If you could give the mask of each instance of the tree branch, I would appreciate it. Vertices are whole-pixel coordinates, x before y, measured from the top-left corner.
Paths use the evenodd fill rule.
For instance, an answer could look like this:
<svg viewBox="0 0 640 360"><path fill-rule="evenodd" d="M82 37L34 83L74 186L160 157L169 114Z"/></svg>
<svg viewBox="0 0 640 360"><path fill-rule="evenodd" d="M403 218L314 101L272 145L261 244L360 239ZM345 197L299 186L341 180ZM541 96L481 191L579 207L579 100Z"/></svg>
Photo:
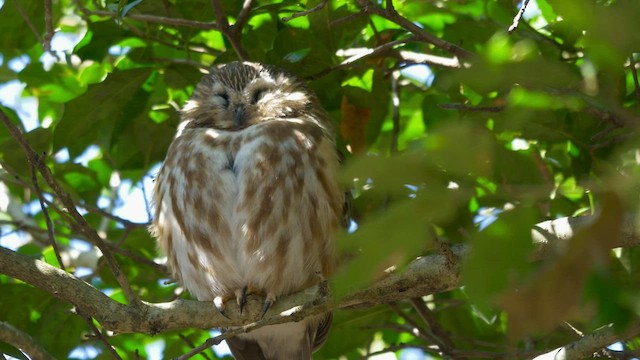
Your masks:
<svg viewBox="0 0 640 360"><path fill-rule="evenodd" d="M48 209L45 203L45 199L43 194L39 187L38 182L36 169L34 164L31 164L30 168L31 168L32 179L33 185L41 207L42 212L46 222L48 237L49 242L53 249L57 260L61 269L65 271L65 266L62 260L60 250L55 239L54 226L49 215ZM38 156L35 161L42 161Z"/></svg>
<svg viewBox="0 0 640 360"><path fill-rule="evenodd" d="M174 26L180 26L206 30L219 29L218 24L209 22L203 22L199 21L176 18L163 17L151 15L139 14L127 14L126 18L144 22L155 23ZM121 17L117 12L113 12L100 10L95 10L93 11L87 11L86 14L116 18Z"/></svg>
<svg viewBox="0 0 640 360"><path fill-rule="evenodd" d="M375 14L399 25L406 30L414 34L418 39L431 44L439 48L455 55L460 58L467 59L472 58L474 54L456 45L443 40L429 33L414 23L400 15L393 7L384 9L373 3L368 0L356 0L357 5L359 6L364 13Z"/></svg>
<svg viewBox="0 0 640 360"><path fill-rule="evenodd" d="M31 359L54 360L56 359L43 348L29 335L21 331L10 324L0 320L0 341L7 343L19 349L29 356Z"/></svg>
<svg viewBox="0 0 640 360"><path fill-rule="evenodd" d="M238 326L238 333L250 331L266 325L295 321L333 309L349 309L369 307L390 302L451 290L459 286L459 275L462 259L470 253L470 247L464 243L451 247L453 258L440 253L421 257L413 261L401 272L392 274L367 288L353 293L336 301L318 295L314 288L282 297L272 306L264 320L259 320L262 309L263 297L251 295L242 313L235 302L226 303L225 313L228 318L220 314L213 303L178 299L167 303L148 303L143 301L138 305L118 303L87 283L68 273L47 264L4 248L0 248L0 273L22 280L76 306L79 313L95 318L104 327L117 333L127 333L138 332L151 334L185 328L205 329ZM538 224L532 232L536 244L539 248L537 254L549 255L566 243L575 231L593 221L590 217L555 220ZM636 233L635 225L630 219L624 229L622 243L614 246L640 246L640 237Z"/></svg>
<svg viewBox="0 0 640 360"><path fill-rule="evenodd" d="M622 333L615 332L611 325L601 328L590 334L588 334L576 341L567 345L560 347L542 355L536 357L532 360L578 360L588 358L592 358L595 353L616 342L624 340L637 335L640 331L640 324L634 324Z"/></svg>
<svg viewBox="0 0 640 360"><path fill-rule="evenodd" d="M228 40L231 44L239 59L243 61L249 60L245 49L242 45L240 36L252 5L252 0L244 0L243 7L234 25L230 25L228 21L222 5L219 0L211 0L211 4L214 9L217 22L220 25L218 29Z"/></svg>

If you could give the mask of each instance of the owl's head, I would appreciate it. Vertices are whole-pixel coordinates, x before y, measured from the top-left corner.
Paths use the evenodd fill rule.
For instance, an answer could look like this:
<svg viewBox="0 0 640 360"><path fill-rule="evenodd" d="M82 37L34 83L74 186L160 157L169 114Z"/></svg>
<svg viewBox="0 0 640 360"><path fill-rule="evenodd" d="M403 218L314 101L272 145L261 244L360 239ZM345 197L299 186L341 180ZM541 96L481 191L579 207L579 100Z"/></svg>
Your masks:
<svg viewBox="0 0 640 360"><path fill-rule="evenodd" d="M310 115L314 118L325 119L326 115L319 104L317 98L307 87L302 80L281 69L272 66L248 62L233 62L228 64L215 67L211 69L209 74L204 76L194 91L193 95L182 110L183 119L187 128L202 127L229 130L240 130L260 122L281 118L300 118Z"/></svg>

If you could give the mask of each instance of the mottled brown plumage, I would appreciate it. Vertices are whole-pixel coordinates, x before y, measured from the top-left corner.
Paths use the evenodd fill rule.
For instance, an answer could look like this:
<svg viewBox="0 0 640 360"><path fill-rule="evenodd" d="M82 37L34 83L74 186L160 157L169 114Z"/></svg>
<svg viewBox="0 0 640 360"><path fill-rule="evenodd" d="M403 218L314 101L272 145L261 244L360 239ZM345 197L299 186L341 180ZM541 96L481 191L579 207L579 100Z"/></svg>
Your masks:
<svg viewBox="0 0 640 360"><path fill-rule="evenodd" d="M182 110L182 122L157 178L154 196L156 209L153 230L174 274L194 296L201 300L214 301L222 310L225 300L234 298L242 304L247 289L264 294L267 306L279 296L293 293L317 284L330 273L333 266L332 238L339 224L343 198L336 180L338 162L330 119L312 92L299 79L280 69L260 64L236 62L212 69L197 86L192 97ZM239 359L307 359L325 341L332 315L328 313L297 322L266 327L228 340L235 357Z"/></svg>

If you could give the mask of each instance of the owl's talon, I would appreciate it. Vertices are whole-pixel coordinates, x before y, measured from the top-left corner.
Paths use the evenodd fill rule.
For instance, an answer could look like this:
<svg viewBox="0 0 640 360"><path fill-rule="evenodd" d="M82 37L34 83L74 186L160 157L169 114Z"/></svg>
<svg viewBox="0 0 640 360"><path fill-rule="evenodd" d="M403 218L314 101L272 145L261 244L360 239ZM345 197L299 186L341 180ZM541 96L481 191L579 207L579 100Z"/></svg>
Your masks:
<svg viewBox="0 0 640 360"><path fill-rule="evenodd" d="M263 308L260 318L261 321L264 317L264 316L272 304L274 302L266 298Z"/></svg>
<svg viewBox="0 0 640 360"><path fill-rule="evenodd" d="M271 293L268 293L265 300L261 316L260 315L260 319L263 319L264 316L270 307L275 301L276 300L276 296Z"/></svg>
<svg viewBox="0 0 640 360"><path fill-rule="evenodd" d="M228 319L230 319L224 312L224 301L222 297L218 296L219 297L215 297L213 301L216 308L219 314Z"/></svg>
<svg viewBox="0 0 640 360"><path fill-rule="evenodd" d="M242 315L243 309L246 303L246 298L248 286L244 286L241 290L236 290L236 297L238 306L239 306L240 312Z"/></svg>

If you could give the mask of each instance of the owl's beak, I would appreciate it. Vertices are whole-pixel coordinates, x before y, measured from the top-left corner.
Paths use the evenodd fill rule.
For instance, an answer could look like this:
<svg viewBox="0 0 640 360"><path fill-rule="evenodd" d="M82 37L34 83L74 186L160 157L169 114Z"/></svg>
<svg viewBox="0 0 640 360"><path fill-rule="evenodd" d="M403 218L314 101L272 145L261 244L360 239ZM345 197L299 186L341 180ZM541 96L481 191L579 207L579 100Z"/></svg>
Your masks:
<svg viewBox="0 0 640 360"><path fill-rule="evenodd" d="M247 120L245 115L246 115L245 109L243 106L239 106L236 108L236 112L235 121L236 126L244 126Z"/></svg>

